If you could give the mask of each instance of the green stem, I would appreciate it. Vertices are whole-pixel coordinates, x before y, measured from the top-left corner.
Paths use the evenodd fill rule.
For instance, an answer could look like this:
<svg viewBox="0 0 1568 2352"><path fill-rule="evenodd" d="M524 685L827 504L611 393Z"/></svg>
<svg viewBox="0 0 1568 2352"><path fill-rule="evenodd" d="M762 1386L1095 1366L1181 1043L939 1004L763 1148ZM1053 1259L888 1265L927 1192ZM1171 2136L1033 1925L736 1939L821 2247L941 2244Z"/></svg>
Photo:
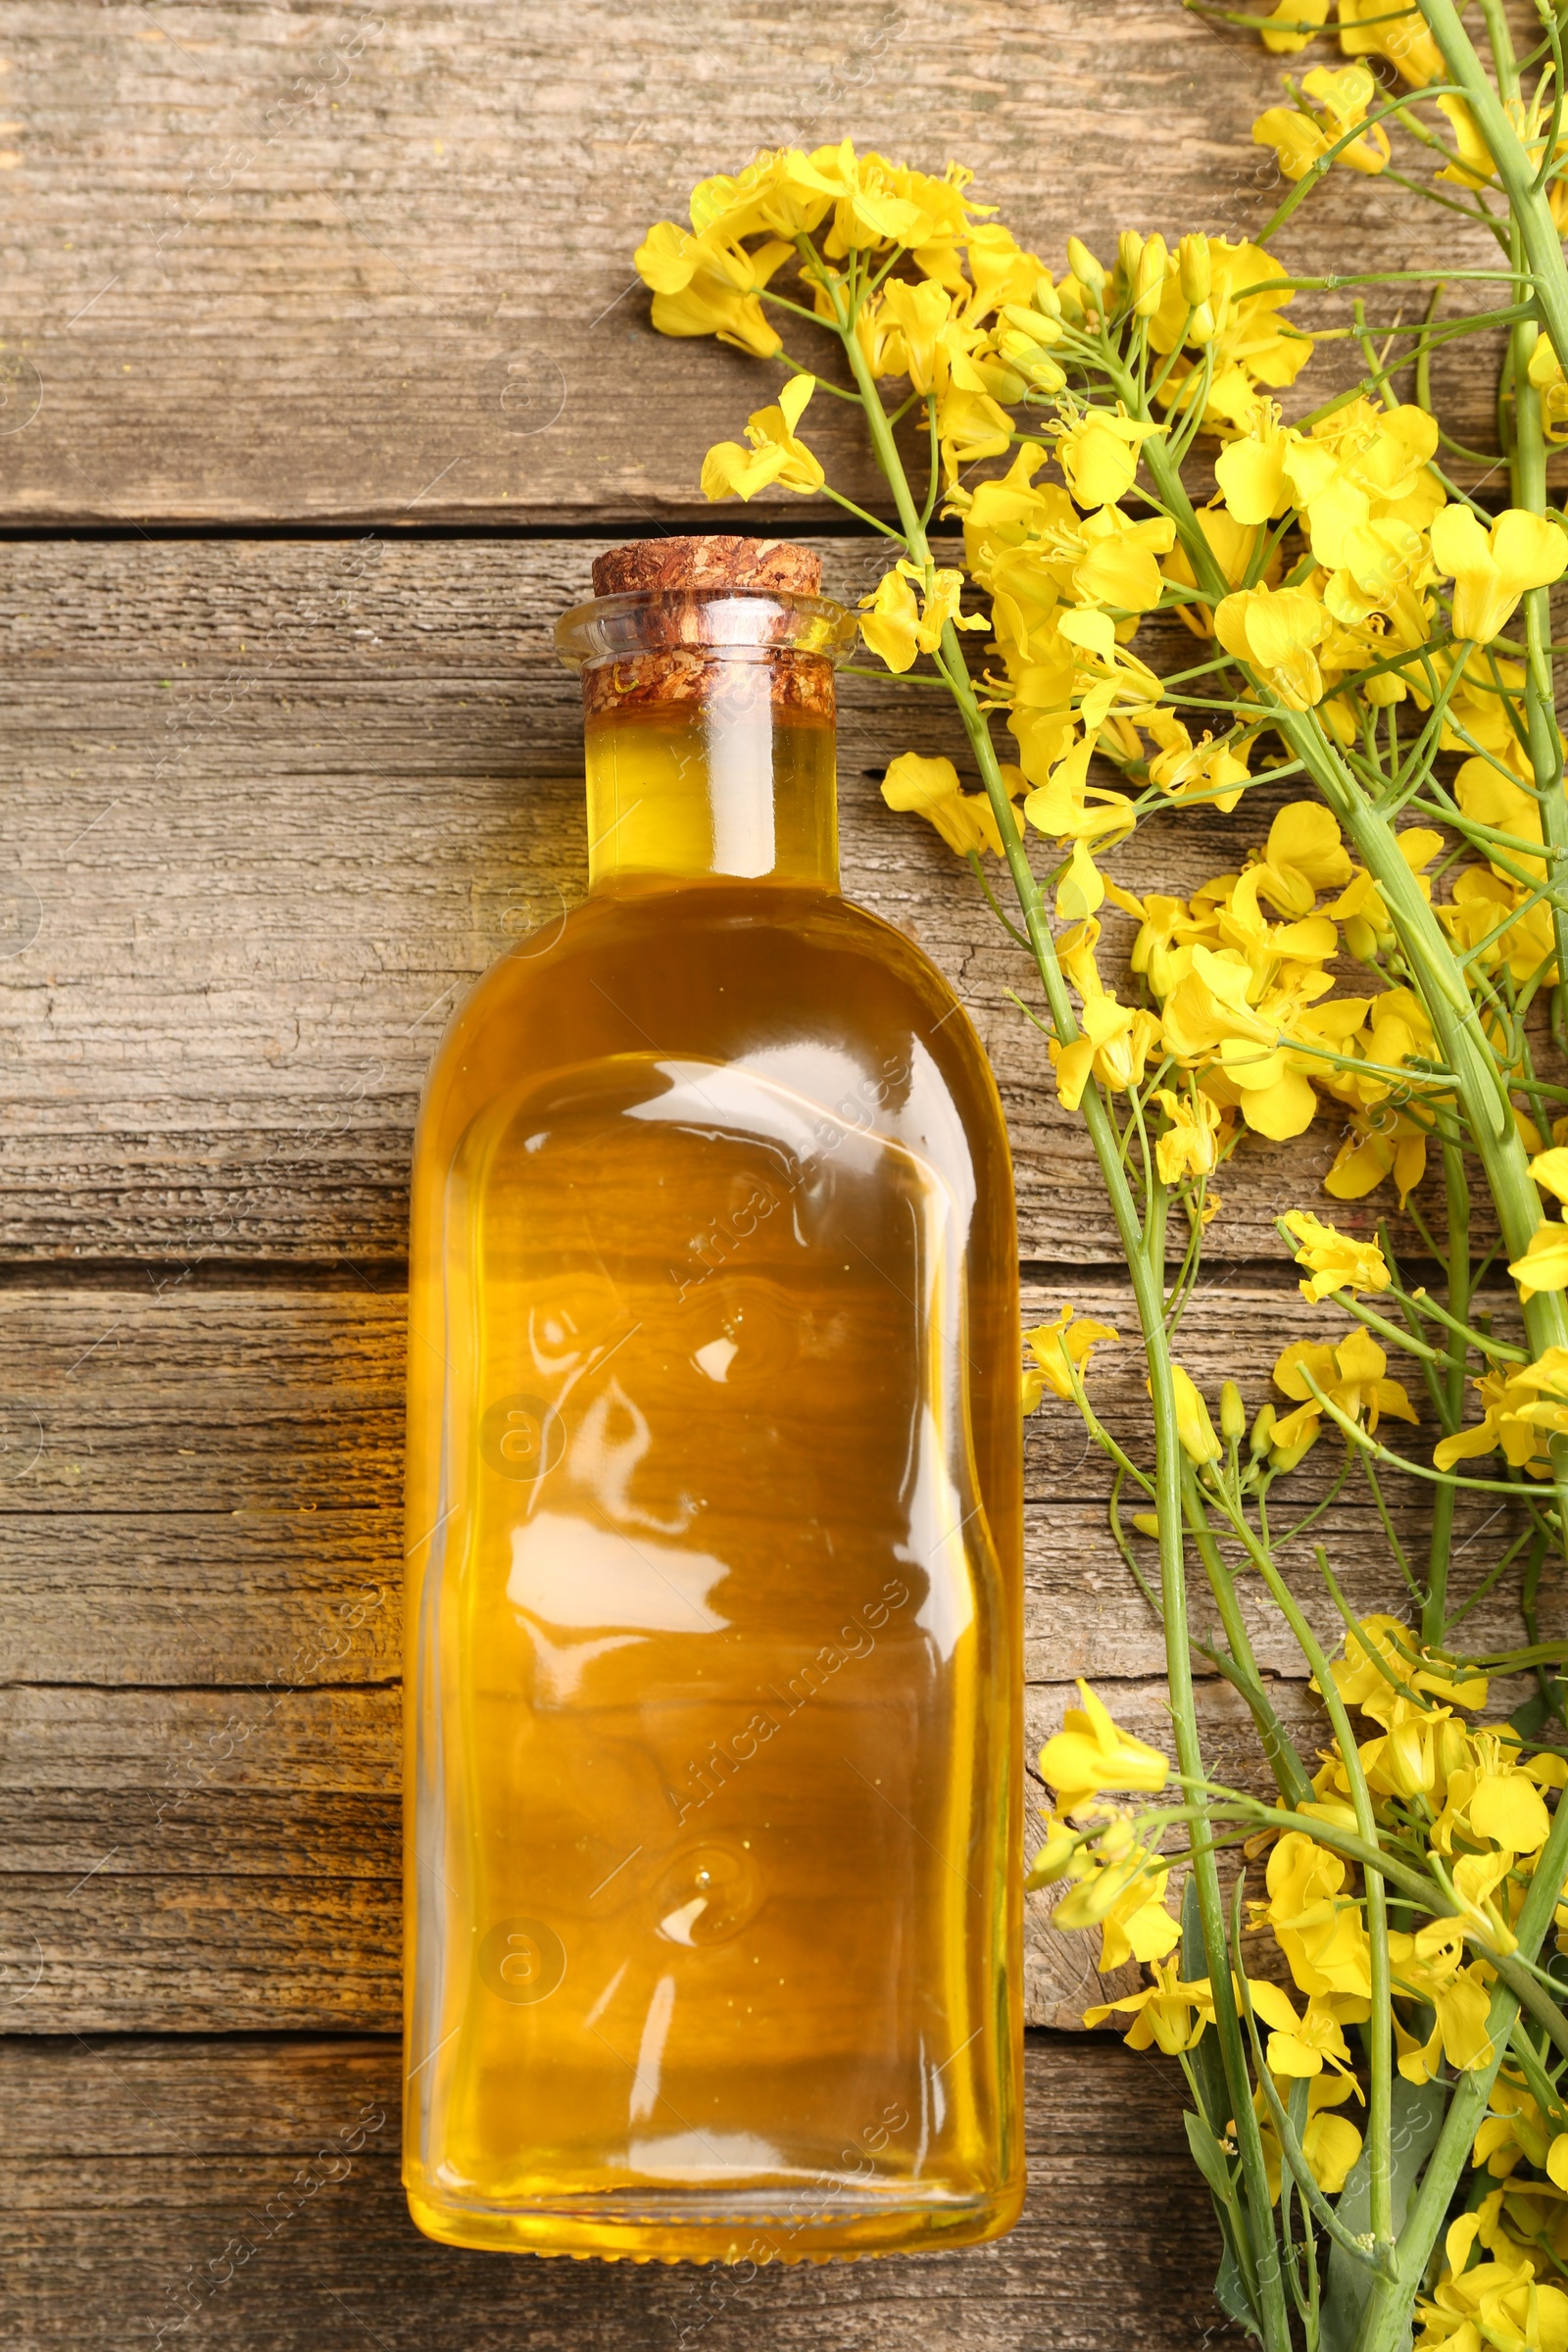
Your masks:
<svg viewBox="0 0 1568 2352"><path fill-rule="evenodd" d="M1370 1980L1370 2017L1366 2028L1369 2061L1367 2144L1370 2181L1370 2220L1375 2254L1392 2245L1392 2092L1393 2039L1386 1886L1381 1870L1364 1874ZM1381 1840L1357 1742L1327 1658L1310 1624L1275 1565L1268 1547L1255 1537L1236 1496L1220 1489L1222 1506L1310 1665L1344 1763L1360 1840L1372 1852L1381 1854Z"/></svg>
<svg viewBox="0 0 1568 2352"><path fill-rule="evenodd" d="M1546 193L1535 186L1536 169L1507 116L1503 103L1463 27L1454 0L1419 0L1420 11L1442 53L1451 78L1461 86L1483 139L1497 168L1497 175L1517 224L1541 315L1560 363L1568 369L1568 270ZM1490 7L1485 12L1504 77L1511 77L1512 50L1498 39L1501 10Z"/></svg>
<svg viewBox="0 0 1568 2352"><path fill-rule="evenodd" d="M1241 1610L1234 1580L1212 1532L1191 1467L1183 1467L1184 1497L1188 1524L1214 1597L1236 1673L1234 1683L1249 1706L1275 1780L1287 1804L1298 1809L1314 1794L1305 1766L1268 1700Z"/></svg>
<svg viewBox="0 0 1568 2352"><path fill-rule="evenodd" d="M1470 1312L1469 1193L1460 1150L1446 1142L1442 1147L1447 1220L1447 1305L1452 1324L1464 1325ZM1428 1646L1441 1647L1446 1619L1447 1583L1457 1490L1444 1485L1437 1490L1432 1522L1427 1589L1422 1617L1422 1640ZM1462 1422L1468 1347L1458 1331L1451 1329L1444 1390L1448 1430L1457 1430Z"/></svg>
<svg viewBox="0 0 1568 2352"><path fill-rule="evenodd" d="M1488 2107L1493 2084L1519 2012L1519 1999L1506 1984L1498 1983L1487 2020L1493 2055L1482 2067L1464 2072L1453 2093L1445 2124L1401 2230L1396 2250L1396 2280L1375 2279L1353 2352L1401 2352L1409 2341L1411 2296L1424 2273L1446 2219L1453 2191L1471 2159L1475 2134ZM1560 1802L1517 1924L1518 1949L1534 1960L1551 1922L1568 1865L1568 1802Z"/></svg>
<svg viewBox="0 0 1568 2352"><path fill-rule="evenodd" d="M1523 599L1526 647L1525 706L1529 748L1545 843L1553 864L1568 852L1568 799L1564 793L1550 657L1550 590L1544 588L1527 591ZM1515 440L1511 465L1511 504L1542 515L1547 509L1546 450L1540 391L1528 380L1528 366L1535 333L1527 323L1513 328L1516 396ZM1560 986L1568 977L1568 906L1553 893L1551 912Z"/></svg>

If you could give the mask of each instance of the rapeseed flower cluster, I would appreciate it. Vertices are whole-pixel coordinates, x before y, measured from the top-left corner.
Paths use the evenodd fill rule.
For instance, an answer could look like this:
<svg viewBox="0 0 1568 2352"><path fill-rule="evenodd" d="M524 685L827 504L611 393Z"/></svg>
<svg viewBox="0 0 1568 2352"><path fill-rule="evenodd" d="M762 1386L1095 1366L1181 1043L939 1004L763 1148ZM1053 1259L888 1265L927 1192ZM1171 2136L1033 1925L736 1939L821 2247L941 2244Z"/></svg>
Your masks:
<svg viewBox="0 0 1568 2352"><path fill-rule="evenodd" d="M1188 2130L1226 2234L1221 2297L1272 2352L1335 2337L1319 2296L1326 2241L1384 2298L1357 2342L1468 2352L1568 2352L1568 2024L1539 1955L1544 1925L1568 1955L1562 1797L1568 1643L1538 1639L1537 1591L1568 1529L1568 1085L1543 1063L1548 1001L1563 1032L1565 801L1544 593L1568 571L1568 527L1544 491L1545 446L1568 440L1568 270L1552 306L1549 263L1568 219L1568 144L1549 64L1494 53L1493 106L1439 0L1279 0L1249 20L1282 58L1336 39L1255 122L1289 191L1254 240L1125 230L1103 258L1075 236L1050 264L1017 241L958 165L937 176L840 145L774 151L693 191L688 226L660 222L637 255L662 332L714 335L779 368L777 395L707 455L702 486L712 501L824 495L889 533L889 558L859 606L868 674L945 689L969 745L966 764L912 726L881 783L889 808L921 817L992 892L985 859L1004 859L1045 1011L1013 999L1043 1032L1057 1102L1087 1132L1132 1278L1154 1457L1096 1403L1115 1328L1067 1304L1026 1333L1021 1403L1071 1402L1111 1467L1110 1534L1163 1631L1176 1755L1124 1730L1087 1684L1039 1761L1051 1800L1028 1885L1055 1888L1054 1925L1099 1930L1101 1970L1142 1969L1139 1986L1088 2012L1181 2064L1193 2097ZM1446 279L1389 328L1299 326L1278 235L1327 172L1411 189L1407 132L1438 202L1497 232L1513 476L1507 500L1465 490L1467 453L1430 410L1431 354L1489 316L1439 318ZM1271 1343L1271 1396L1251 1415L1234 1379L1207 1395L1180 1339L1224 1164L1252 1138L1287 1146L1315 1130L1340 1227L1301 1207L1276 1221L1319 1328ZM1332 1664L1296 1589L1299 1542L1357 1474L1421 1624L1349 1610L1324 1544L1314 1554L1348 1642ZM1200 1651L1250 1714L1276 1792L1267 1800L1205 1778L1193 1660ZM1418 2222L1396 2219L1392 2096L1441 2104L1467 2084L1479 2121L1438 2142ZM812 444L822 392L859 404L897 528L843 496ZM1470 1665L1451 1652L1455 1629L1522 1554L1526 1648ZM1255 1630L1254 1597L1273 1641L1294 1642L1324 1712L1315 1755L1297 1750ZM1203 838L1261 789L1268 811L1168 883L1136 835L1156 816ZM1457 1605L1459 1489L1494 1494L1509 1535ZM1296 387L1322 333L1358 337L1369 372L1312 410ZM1329 1438L1333 1485L1286 1537L1270 1496ZM1392 1234L1357 1203L1403 1211L1444 1275L1411 1290ZM1538 1692L1508 1723L1485 1720L1492 1672L1535 1671ZM1469 1200L1484 1180L1503 1246L1470 1239ZM1214 461L1196 494L1182 468L1200 434ZM819 370L798 349L817 325L837 355ZM1223 1854L1249 1871L1245 1904L1220 1883ZM1353 2224L1325 2203L1368 2181Z"/></svg>

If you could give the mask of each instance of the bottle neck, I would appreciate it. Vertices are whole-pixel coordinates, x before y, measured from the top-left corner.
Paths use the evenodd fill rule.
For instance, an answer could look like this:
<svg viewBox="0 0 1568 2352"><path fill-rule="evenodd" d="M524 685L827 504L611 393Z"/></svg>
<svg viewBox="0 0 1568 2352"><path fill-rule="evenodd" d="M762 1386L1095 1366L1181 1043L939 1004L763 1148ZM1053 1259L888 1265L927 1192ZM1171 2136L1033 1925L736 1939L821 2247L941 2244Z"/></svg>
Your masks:
<svg viewBox="0 0 1568 2352"><path fill-rule="evenodd" d="M854 640L856 622L841 607L812 595L720 584L613 594L565 614L557 628L557 647L582 673L591 887L593 892L717 877L832 892L838 891L833 663Z"/></svg>
<svg viewBox="0 0 1568 2352"><path fill-rule="evenodd" d="M769 662L710 663L700 691L692 697L588 710L585 726L590 886L595 891L652 881L724 877L837 892L839 887L834 729L831 710L804 709L780 699Z"/></svg>

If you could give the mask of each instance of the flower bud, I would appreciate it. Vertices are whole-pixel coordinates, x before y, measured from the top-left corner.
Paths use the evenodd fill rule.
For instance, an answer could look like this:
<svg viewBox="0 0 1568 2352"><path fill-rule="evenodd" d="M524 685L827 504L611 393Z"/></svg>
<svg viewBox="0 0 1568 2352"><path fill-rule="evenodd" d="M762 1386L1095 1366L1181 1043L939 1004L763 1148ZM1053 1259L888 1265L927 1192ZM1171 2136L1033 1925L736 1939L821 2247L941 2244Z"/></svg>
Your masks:
<svg viewBox="0 0 1568 2352"><path fill-rule="evenodd" d="M1247 1431L1247 1410L1240 1390L1232 1380L1226 1380L1222 1386L1220 1396L1220 1411L1221 1433L1228 1444L1238 1445Z"/></svg>
<svg viewBox="0 0 1568 2352"><path fill-rule="evenodd" d="M1202 301L1194 309L1187 332L1187 341L1201 348L1211 342L1216 331L1216 322L1212 309L1208 301Z"/></svg>
<svg viewBox="0 0 1568 2352"><path fill-rule="evenodd" d="M1179 241L1178 258L1181 288L1184 299L1189 306L1195 308L1207 301L1211 288L1211 267L1207 237L1200 234L1188 234Z"/></svg>
<svg viewBox="0 0 1568 2352"><path fill-rule="evenodd" d="M1219 1460L1223 1450L1212 1426L1206 1403L1183 1366L1174 1362L1172 1368L1178 1438L1187 1456L1199 1467Z"/></svg>
<svg viewBox="0 0 1568 2352"><path fill-rule="evenodd" d="M1048 275L1042 275L1036 284L1031 295L1031 305L1033 309L1047 318L1059 319L1062 308L1060 297Z"/></svg>
<svg viewBox="0 0 1568 2352"><path fill-rule="evenodd" d="M1135 313L1141 319L1153 317L1159 306L1169 267L1169 255L1164 239L1156 232L1145 244L1137 266Z"/></svg>
<svg viewBox="0 0 1568 2352"><path fill-rule="evenodd" d="M1150 1511L1134 1514L1132 1524L1138 1533L1151 1540L1157 1540L1159 1533L1159 1524L1157 1516Z"/></svg>
<svg viewBox="0 0 1568 2352"><path fill-rule="evenodd" d="M1086 1928L1101 1924L1115 1902L1139 1874L1138 1864L1124 1861L1102 1868L1073 1886L1057 1904L1053 1915L1053 1925L1068 1929Z"/></svg>
<svg viewBox="0 0 1568 2352"><path fill-rule="evenodd" d="M1046 1840L1031 1863L1025 1885L1025 1891L1031 1891L1055 1883L1070 1870L1078 1850L1078 1839L1075 1834L1063 1824L1053 1822Z"/></svg>
<svg viewBox="0 0 1568 2352"><path fill-rule="evenodd" d="M1044 316L1034 309L1015 303L1005 303L1000 315L1004 324L1036 345L1050 346L1061 341L1062 331L1058 317Z"/></svg>
<svg viewBox="0 0 1568 2352"><path fill-rule="evenodd" d="M1102 1863L1119 1862L1135 1849L1136 1839L1132 1822L1123 1815L1109 1821L1098 1840L1098 1854Z"/></svg>
<svg viewBox="0 0 1568 2352"><path fill-rule="evenodd" d="M1105 273L1100 262L1076 236L1069 236L1067 243L1067 258L1072 274L1094 301L1098 302L1102 292L1105 280Z"/></svg>
<svg viewBox="0 0 1568 2352"><path fill-rule="evenodd" d="M1261 1459L1268 1453L1272 1445L1276 1415L1273 1403L1265 1402L1252 1423L1250 1439L1250 1448L1254 1458Z"/></svg>
<svg viewBox="0 0 1568 2352"><path fill-rule="evenodd" d="M1118 266L1124 281L1130 289L1135 283L1145 242L1140 233L1134 230L1123 230L1118 237Z"/></svg>

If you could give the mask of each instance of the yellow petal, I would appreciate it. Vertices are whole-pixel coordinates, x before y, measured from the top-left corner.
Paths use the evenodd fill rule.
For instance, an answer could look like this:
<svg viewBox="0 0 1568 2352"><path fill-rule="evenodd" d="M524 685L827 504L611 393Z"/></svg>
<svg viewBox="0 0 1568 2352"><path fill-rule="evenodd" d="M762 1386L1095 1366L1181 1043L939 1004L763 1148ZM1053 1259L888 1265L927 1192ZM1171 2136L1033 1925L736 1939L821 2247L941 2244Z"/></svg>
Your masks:
<svg viewBox="0 0 1568 2352"><path fill-rule="evenodd" d="M1551 1822L1539 1790L1523 1773L1481 1773L1468 1807L1471 1824L1478 1834L1516 1854L1533 1853L1544 1842Z"/></svg>
<svg viewBox="0 0 1568 2352"><path fill-rule="evenodd" d="M941 799L960 793L958 774L951 759L906 753L896 758L888 767L881 788L883 799L892 809L926 814Z"/></svg>
<svg viewBox="0 0 1568 2352"><path fill-rule="evenodd" d="M1322 27L1328 15L1329 0L1278 0L1270 18L1261 20L1259 27L1265 48L1274 54L1291 54L1305 48L1313 37L1312 32L1297 29L1300 24ZM1269 29L1274 22L1289 29Z"/></svg>
<svg viewBox="0 0 1568 2352"><path fill-rule="evenodd" d="M1526 1302L1539 1292L1554 1292L1568 1288L1568 1225L1553 1221L1543 1225L1532 1235L1525 1256L1510 1263L1509 1272L1520 1285L1522 1299Z"/></svg>
<svg viewBox="0 0 1568 2352"><path fill-rule="evenodd" d="M1530 1162L1530 1173L1538 1186L1552 1193L1561 1201L1568 1202L1568 1147L1555 1146L1549 1150L1537 1153Z"/></svg>
<svg viewBox="0 0 1568 2352"><path fill-rule="evenodd" d="M1325 2111L1310 2117L1302 2135L1302 2152L1317 2186L1328 2196L1338 2196L1360 2154L1363 2142L1361 2132L1348 2118Z"/></svg>
<svg viewBox="0 0 1568 2352"><path fill-rule="evenodd" d="M1288 1996L1282 1988L1265 1979L1249 1980L1249 1989L1252 2005L1256 2013L1265 2023L1278 2032L1293 2034L1299 2030L1300 2020Z"/></svg>
<svg viewBox="0 0 1568 2352"><path fill-rule="evenodd" d="M700 484L707 499L715 503L733 496L747 501L777 478L787 463L787 453L779 446L754 451L734 442L722 442L710 449L704 460Z"/></svg>
<svg viewBox="0 0 1568 2352"><path fill-rule="evenodd" d="M816 379L808 373L801 372L790 378L780 391L777 404L791 435L795 434L801 416L812 397Z"/></svg>
<svg viewBox="0 0 1568 2352"><path fill-rule="evenodd" d="M1286 490L1283 462L1285 445L1282 436L1273 449L1251 439L1233 441L1215 461L1215 477L1224 497L1226 508L1239 523L1253 527L1269 520Z"/></svg>

